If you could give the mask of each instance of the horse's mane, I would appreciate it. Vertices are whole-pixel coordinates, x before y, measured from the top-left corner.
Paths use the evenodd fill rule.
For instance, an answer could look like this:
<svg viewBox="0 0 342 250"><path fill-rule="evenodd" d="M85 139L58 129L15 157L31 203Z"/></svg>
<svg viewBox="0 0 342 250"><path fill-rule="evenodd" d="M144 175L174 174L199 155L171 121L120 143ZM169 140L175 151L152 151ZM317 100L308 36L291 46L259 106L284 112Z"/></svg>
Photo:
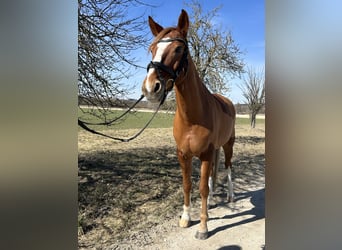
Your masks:
<svg viewBox="0 0 342 250"><path fill-rule="evenodd" d="M154 46L156 46L156 45L160 39L161 39L167 34L171 32L171 31L177 29L174 27L169 27L164 29L155 37L155 39L154 40L149 47L149 51L151 51Z"/></svg>

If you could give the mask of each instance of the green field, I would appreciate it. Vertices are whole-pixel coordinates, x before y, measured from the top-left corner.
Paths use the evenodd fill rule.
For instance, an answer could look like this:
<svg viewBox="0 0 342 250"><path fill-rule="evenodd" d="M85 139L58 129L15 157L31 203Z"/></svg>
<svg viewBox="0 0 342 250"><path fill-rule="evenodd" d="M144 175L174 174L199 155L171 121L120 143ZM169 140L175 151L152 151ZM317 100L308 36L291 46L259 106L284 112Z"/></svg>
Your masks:
<svg viewBox="0 0 342 250"><path fill-rule="evenodd" d="M117 129L115 130L122 129L127 129L142 128L148 121L152 117L153 113L147 112L137 112L131 113L126 115L121 121L117 122L111 126L89 126L92 128L98 130ZM167 128L173 126L173 120L174 114L170 113L163 113L159 112L155 117L151 123L150 122L149 128ZM88 114L84 113L79 110L79 116L81 120L91 122L103 122ZM237 118L236 125L248 125L251 121L247 118ZM125 111L114 111L108 119L113 119L121 115ZM264 124L266 120L262 119L257 119L256 124Z"/></svg>

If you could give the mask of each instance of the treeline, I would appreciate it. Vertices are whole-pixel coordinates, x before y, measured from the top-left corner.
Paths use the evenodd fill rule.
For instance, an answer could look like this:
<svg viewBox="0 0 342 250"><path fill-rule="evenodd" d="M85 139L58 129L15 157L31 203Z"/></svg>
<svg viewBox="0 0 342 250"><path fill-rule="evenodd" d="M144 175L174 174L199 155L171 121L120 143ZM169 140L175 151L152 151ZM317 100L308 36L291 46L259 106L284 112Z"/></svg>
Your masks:
<svg viewBox="0 0 342 250"><path fill-rule="evenodd" d="M108 102L109 101L103 102L99 102L99 101L95 99L89 100L89 98L85 98L79 97L78 100L78 104L79 106L83 105L88 106L96 106L110 108L127 108L133 105L136 101L136 99L112 99ZM242 104L238 103L234 105L238 114L247 114L249 113L248 106L247 104ZM176 109L176 105L175 100L168 100L162 105L161 109L164 110L169 110L171 111ZM136 108L141 109L148 109L153 108L157 105L149 103L148 101L142 100L136 106ZM264 114L265 112L265 107L264 107L260 110L259 114Z"/></svg>
<svg viewBox="0 0 342 250"><path fill-rule="evenodd" d="M236 105L235 103L235 108L237 113L240 114L249 114L248 104L247 106L247 104L243 104L237 103ZM265 114L265 106L263 106L260 110L258 114Z"/></svg>

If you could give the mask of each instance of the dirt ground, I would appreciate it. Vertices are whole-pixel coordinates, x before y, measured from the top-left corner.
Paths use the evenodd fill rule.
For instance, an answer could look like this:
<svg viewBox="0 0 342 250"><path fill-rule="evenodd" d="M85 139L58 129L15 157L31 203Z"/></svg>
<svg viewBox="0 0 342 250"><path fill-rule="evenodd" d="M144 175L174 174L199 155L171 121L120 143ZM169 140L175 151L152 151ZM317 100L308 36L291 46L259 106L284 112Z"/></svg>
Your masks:
<svg viewBox="0 0 342 250"><path fill-rule="evenodd" d="M237 126L233 160L233 177L235 193L235 202L227 204L227 178L223 163L224 156L221 151L221 162L218 178L218 185L214 195L216 206L210 208L208 225L209 235L208 240L198 240L194 238L199 222L200 202L198 189L199 177L199 160L193 160L192 222L191 226L185 229L178 227L178 220L182 210L182 199L181 176L175 152L175 145L172 134L172 128L164 129L149 129L132 143L117 143L80 130L79 135L79 249L252 249L265 249L265 196L264 159L265 133L264 124L258 125L255 129L250 129L248 125ZM126 135L135 131L123 131L120 135Z"/></svg>

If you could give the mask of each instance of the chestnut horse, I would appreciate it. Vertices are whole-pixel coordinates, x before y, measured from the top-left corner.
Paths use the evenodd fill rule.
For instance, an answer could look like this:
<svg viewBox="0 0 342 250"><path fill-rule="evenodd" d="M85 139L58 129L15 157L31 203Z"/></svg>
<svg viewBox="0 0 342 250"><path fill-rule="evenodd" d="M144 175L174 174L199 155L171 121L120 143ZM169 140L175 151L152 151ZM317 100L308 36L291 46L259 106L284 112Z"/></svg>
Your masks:
<svg viewBox="0 0 342 250"><path fill-rule="evenodd" d="M189 227L191 222L190 215L190 201L192 162L192 157L198 157L201 161L200 188L201 202L200 225L195 237L199 239L206 239L208 235L207 223L208 217L208 195L212 196L217 172L220 147L223 147L225 155L225 166L228 170L228 202L233 201L233 186L231 178L231 161L235 136L235 111L234 106L230 100L218 94L211 94L200 79L190 55L188 51L187 34L189 26L189 20L187 14L183 9L178 20L178 26L164 29L149 16L149 24L151 31L155 38L149 49L152 54L152 59L147 68L148 72L142 86L142 90L147 99L152 102L163 102L168 92L175 88L177 107L174 120L173 132L177 147L177 155L182 171L184 198L183 213L178 224L182 227Z"/></svg>

